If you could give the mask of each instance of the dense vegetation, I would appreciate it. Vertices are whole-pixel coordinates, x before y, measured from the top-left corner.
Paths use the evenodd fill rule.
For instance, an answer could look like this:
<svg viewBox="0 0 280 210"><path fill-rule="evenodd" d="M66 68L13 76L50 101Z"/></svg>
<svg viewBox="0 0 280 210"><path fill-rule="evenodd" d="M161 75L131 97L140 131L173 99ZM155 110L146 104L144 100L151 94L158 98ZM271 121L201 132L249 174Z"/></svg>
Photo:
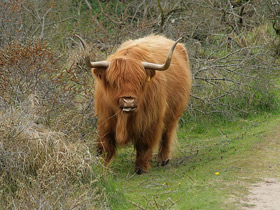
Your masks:
<svg viewBox="0 0 280 210"><path fill-rule="evenodd" d="M172 1L168 0L60 0L5 0L0 2L0 207L20 209L43 208L51 209L88 208L111 208L113 203L123 199L123 195L114 188L111 172L104 169L100 159L95 156L94 145L96 120L93 109L93 79L84 64L79 45L73 34L81 35L90 44L93 60L103 60L125 40L138 38L152 33L164 35L174 40L181 36L189 52L192 67L193 83L191 102L181 121L182 130L195 127L192 132L204 132L200 125L202 121L221 121L226 122L274 111L279 108L277 83L279 79L280 53L280 0L176 0Z"/></svg>

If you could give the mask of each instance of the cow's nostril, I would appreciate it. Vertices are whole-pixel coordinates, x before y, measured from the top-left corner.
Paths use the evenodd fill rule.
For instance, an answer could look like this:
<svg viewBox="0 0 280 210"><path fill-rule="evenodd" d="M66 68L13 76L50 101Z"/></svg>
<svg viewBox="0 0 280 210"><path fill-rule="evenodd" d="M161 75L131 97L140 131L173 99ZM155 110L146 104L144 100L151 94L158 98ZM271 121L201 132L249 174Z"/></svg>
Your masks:
<svg viewBox="0 0 280 210"><path fill-rule="evenodd" d="M130 97L121 97L119 100L119 106L122 111L126 113L132 113L136 111L137 107L137 102L136 98Z"/></svg>
<svg viewBox="0 0 280 210"><path fill-rule="evenodd" d="M136 100L133 98L123 98L124 103L131 104Z"/></svg>
<svg viewBox="0 0 280 210"><path fill-rule="evenodd" d="M119 100L119 106L122 107L132 107L137 106L137 102L135 98L131 97L121 97Z"/></svg>

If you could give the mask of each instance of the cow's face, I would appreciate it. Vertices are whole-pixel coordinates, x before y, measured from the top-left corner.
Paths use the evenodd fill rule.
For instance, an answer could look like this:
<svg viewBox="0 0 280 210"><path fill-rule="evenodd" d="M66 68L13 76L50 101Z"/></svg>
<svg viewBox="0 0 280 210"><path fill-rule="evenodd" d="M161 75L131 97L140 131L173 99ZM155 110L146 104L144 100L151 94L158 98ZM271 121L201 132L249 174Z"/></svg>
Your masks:
<svg viewBox="0 0 280 210"><path fill-rule="evenodd" d="M85 57L85 62L88 67L93 69L93 74L100 80L103 85L107 99L106 101L110 101L113 108L117 108L123 112L128 113L132 113L136 112L140 105L144 95L147 82L155 75L155 71L164 71L168 69L171 63L172 55L175 48L180 39L177 40L171 47L167 56L165 63L161 64L146 62L144 62L145 58L149 57L149 50L138 46L137 44L119 51L106 61L91 62L88 50L86 44L82 38L77 35L76 36L81 42L84 49Z"/></svg>
<svg viewBox="0 0 280 210"><path fill-rule="evenodd" d="M132 114L136 112L141 104L145 90L147 84L154 75L156 71L150 70L145 70L141 62L137 62L129 59L123 58L119 58L111 61L109 66L106 70L102 69L95 69L94 73L98 79L102 82L114 109L117 109L127 114Z"/></svg>

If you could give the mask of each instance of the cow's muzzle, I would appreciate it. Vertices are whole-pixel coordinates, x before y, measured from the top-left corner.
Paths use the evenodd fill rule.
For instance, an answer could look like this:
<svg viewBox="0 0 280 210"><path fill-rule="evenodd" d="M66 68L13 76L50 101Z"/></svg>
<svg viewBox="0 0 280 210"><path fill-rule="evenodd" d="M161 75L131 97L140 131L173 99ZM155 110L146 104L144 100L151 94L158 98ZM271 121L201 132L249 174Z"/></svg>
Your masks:
<svg viewBox="0 0 280 210"><path fill-rule="evenodd" d="M136 111L137 107L137 102L136 98L130 97L123 97L119 98L119 107L122 111L123 112L128 114L132 114Z"/></svg>

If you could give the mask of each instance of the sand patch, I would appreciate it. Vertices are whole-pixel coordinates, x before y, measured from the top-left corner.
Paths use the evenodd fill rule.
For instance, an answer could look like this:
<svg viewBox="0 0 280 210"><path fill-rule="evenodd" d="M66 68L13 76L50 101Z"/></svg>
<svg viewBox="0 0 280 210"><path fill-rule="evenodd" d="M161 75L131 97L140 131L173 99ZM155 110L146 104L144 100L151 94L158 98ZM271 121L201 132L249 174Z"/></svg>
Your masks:
<svg viewBox="0 0 280 210"><path fill-rule="evenodd" d="M256 184L251 188L249 196L246 199L243 204L247 206L242 208L245 210L279 210L280 208L280 182L276 179L267 179L262 182Z"/></svg>

